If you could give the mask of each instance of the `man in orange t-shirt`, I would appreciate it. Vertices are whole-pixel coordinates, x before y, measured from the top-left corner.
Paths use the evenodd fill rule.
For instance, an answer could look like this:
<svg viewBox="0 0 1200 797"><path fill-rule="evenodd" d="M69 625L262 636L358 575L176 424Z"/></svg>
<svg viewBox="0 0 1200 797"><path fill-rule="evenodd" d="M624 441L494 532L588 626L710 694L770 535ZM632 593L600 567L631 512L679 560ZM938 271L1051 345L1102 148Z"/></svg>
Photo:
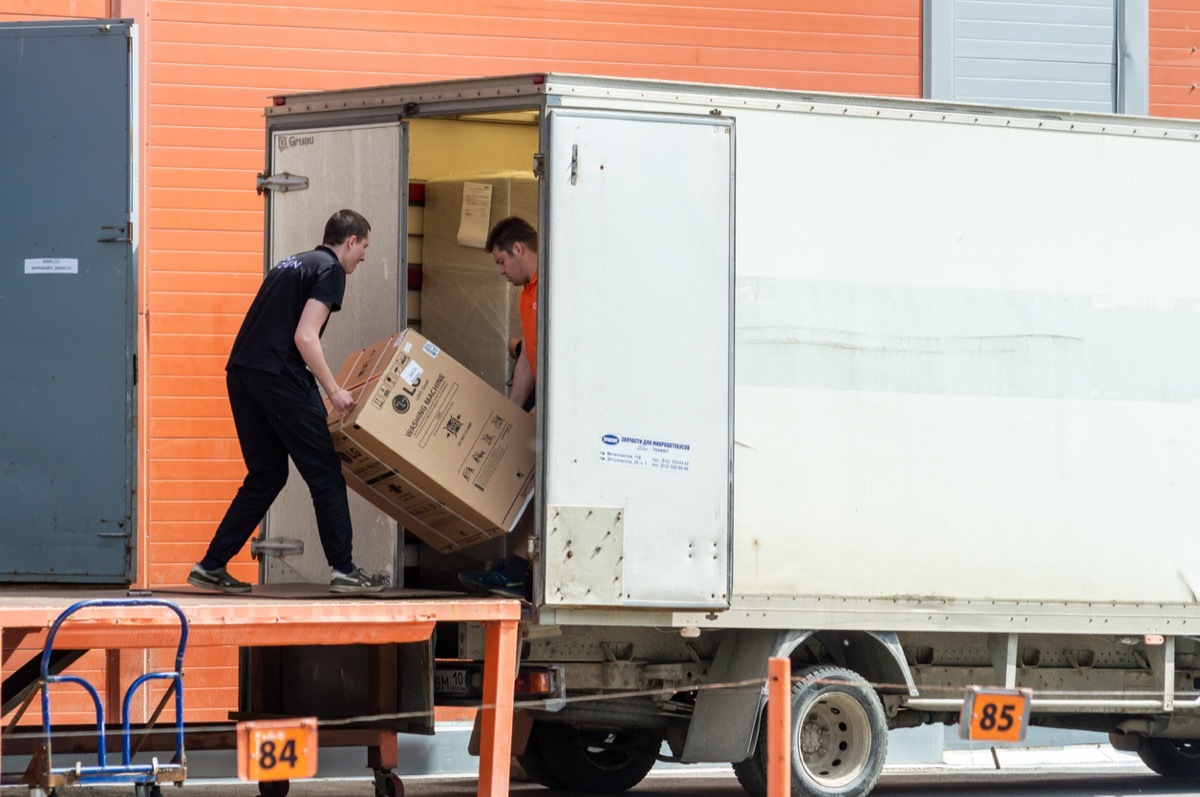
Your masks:
<svg viewBox="0 0 1200 797"><path fill-rule="evenodd" d="M513 402L528 409L534 393L537 357L537 285L538 252L537 233L527 221L518 217L508 217L495 224L486 241L485 247L493 256L502 276L511 284L522 288L519 298L519 311L523 338L520 342L509 395Z"/></svg>
<svg viewBox="0 0 1200 797"><path fill-rule="evenodd" d="M537 233L529 222L519 217L508 217L496 223L485 241L485 249L491 253L503 277L511 284L522 288L519 300L519 307L523 339L519 344L509 396L511 401L526 410L532 406L536 381L538 301L537 297L538 251ZM509 549L510 555L491 570L459 574L459 581L466 586L506 597L528 598L529 562L522 553L526 552L533 528L532 511L527 511L510 536Z"/></svg>

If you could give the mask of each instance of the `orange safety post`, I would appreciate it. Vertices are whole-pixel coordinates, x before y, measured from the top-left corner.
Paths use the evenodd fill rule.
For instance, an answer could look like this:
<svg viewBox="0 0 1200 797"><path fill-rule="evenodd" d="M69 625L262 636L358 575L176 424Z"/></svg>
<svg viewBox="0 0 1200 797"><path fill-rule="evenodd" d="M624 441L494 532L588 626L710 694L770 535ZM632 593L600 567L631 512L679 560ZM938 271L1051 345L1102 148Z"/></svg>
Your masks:
<svg viewBox="0 0 1200 797"><path fill-rule="evenodd" d="M514 705L514 685L516 670L518 623L514 619L486 622L483 698L480 720L480 767L477 793L479 797L507 797L509 789L511 746Z"/></svg>
<svg viewBox="0 0 1200 797"><path fill-rule="evenodd" d="M767 797L789 797L791 790L791 717L790 658L773 657L769 659L767 731L768 738Z"/></svg>

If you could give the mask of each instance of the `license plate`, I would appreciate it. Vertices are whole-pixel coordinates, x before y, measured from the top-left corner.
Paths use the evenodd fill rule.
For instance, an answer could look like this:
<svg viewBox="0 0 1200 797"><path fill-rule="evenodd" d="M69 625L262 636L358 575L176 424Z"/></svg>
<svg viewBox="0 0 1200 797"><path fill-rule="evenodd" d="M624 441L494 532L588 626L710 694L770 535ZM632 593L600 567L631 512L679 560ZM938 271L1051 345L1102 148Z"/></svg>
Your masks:
<svg viewBox="0 0 1200 797"><path fill-rule="evenodd" d="M434 694L458 697L464 697L470 695L470 680L469 673L466 669L450 668L438 668L434 674Z"/></svg>

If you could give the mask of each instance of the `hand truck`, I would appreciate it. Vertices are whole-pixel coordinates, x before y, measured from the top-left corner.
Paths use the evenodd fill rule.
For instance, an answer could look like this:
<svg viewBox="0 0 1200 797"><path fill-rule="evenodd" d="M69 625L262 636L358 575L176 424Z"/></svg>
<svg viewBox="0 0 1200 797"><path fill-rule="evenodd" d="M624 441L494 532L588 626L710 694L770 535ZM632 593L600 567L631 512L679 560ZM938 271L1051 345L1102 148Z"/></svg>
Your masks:
<svg viewBox="0 0 1200 797"><path fill-rule="evenodd" d="M53 797L59 786L97 784L133 783L136 797L161 797L160 783L169 782L180 784L186 779L186 760L184 742L182 663L188 635L188 622L181 608L173 602L154 598L123 598L119 599L90 599L77 602L61 613L50 628L41 658L40 678L43 742L27 773L31 797ZM140 676L127 688L123 699L121 732L122 751L121 764L108 764L104 708L97 690L83 677L65 674L51 674L51 659L55 638L61 626L73 614L81 609L101 607L141 607L156 606L171 610L179 618L180 632L174 670L153 671ZM69 767L54 767L52 759L52 729L49 684L70 682L83 687L92 699L96 712L97 762L96 766L85 766L79 763ZM156 757L148 764L133 764L134 751L131 738L130 705L136 690L149 680L170 680L171 684L154 714L155 718L173 694L175 699L175 752L171 763L161 764Z"/></svg>

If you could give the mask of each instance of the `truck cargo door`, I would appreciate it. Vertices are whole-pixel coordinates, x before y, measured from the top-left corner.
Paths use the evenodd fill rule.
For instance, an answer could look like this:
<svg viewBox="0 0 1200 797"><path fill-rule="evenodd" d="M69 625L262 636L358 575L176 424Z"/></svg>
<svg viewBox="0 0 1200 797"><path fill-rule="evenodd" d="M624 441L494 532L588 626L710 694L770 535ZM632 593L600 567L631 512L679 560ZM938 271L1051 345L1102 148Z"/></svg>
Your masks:
<svg viewBox="0 0 1200 797"><path fill-rule="evenodd" d="M326 219L339 208L351 208L363 214L372 225L366 258L348 279L342 309L331 317L322 340L328 362L335 371L351 352L402 329L406 321L407 272L403 263L406 217L402 211L407 186L406 125L393 122L320 129L279 129L269 131L269 175L262 181L268 198L268 266L288 255L320 245ZM262 556L264 583L327 582L329 569L319 542L311 499L306 486L293 467L287 486L269 512L263 535L286 550L292 540L304 543L304 555ZM355 559L371 570L394 567L397 559L397 524L351 491Z"/></svg>
<svg viewBox="0 0 1200 797"><path fill-rule="evenodd" d="M555 109L543 129L547 201L541 211L542 253L540 284L539 419L545 443L542 462L544 601L549 606L727 607L730 579L732 425L733 125L729 119Z"/></svg>

